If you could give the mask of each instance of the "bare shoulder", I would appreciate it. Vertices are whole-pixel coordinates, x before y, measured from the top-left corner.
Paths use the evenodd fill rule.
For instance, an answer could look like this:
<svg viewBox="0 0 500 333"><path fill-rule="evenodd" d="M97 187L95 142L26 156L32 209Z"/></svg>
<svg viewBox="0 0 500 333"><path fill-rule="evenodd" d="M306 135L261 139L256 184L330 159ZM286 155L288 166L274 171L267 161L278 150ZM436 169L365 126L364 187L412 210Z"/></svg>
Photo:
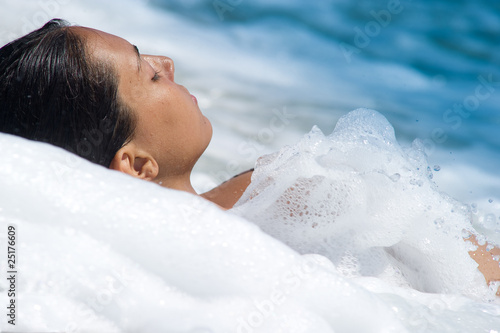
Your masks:
<svg viewBox="0 0 500 333"><path fill-rule="evenodd" d="M228 209L232 208L242 195L250 183L253 170L253 168L232 178L211 190L205 193L201 194L202 197L217 204L223 208Z"/></svg>

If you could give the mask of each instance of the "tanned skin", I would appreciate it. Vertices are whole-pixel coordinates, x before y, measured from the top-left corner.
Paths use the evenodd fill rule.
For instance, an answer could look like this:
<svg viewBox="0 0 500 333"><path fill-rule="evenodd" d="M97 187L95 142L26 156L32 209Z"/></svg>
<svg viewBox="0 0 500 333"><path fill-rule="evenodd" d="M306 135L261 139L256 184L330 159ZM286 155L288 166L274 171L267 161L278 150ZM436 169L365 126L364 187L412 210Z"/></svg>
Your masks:
<svg viewBox="0 0 500 333"><path fill-rule="evenodd" d="M223 183L219 186L201 195L204 198L215 203L224 209L229 209L233 207L235 203L239 200L243 193L249 185L251 181L251 176L254 170L250 170L238 175Z"/></svg>

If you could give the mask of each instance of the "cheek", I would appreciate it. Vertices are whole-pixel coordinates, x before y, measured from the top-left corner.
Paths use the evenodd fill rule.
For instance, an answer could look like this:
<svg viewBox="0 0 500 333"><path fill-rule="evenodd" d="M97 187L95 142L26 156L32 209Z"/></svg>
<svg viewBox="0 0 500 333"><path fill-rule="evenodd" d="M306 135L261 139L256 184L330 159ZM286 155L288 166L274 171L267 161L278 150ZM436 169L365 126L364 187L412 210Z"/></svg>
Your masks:
<svg viewBox="0 0 500 333"><path fill-rule="evenodd" d="M148 99L144 100L140 107L142 122L144 128L144 132L153 132L158 139L164 141L168 140L172 144L172 138L189 138L191 133L197 130L197 126L200 124L199 111L193 102L191 96L187 93L170 86L168 87L163 87L148 95Z"/></svg>
<svg viewBox="0 0 500 333"><path fill-rule="evenodd" d="M122 99L123 100L134 109L138 109L144 101L149 99L148 90L143 81L131 78L121 78L120 81L118 90Z"/></svg>

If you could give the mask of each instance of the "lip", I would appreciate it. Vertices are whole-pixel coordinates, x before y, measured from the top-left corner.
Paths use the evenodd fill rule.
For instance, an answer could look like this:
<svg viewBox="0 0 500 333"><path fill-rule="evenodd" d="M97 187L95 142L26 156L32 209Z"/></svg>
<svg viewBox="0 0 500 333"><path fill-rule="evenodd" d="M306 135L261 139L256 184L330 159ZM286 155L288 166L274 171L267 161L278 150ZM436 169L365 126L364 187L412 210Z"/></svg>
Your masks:
<svg viewBox="0 0 500 333"><path fill-rule="evenodd" d="M190 95L193 101L197 106L198 104L197 98L193 95L191 94L187 88L181 85L178 85L183 89L189 94L190 94Z"/></svg>

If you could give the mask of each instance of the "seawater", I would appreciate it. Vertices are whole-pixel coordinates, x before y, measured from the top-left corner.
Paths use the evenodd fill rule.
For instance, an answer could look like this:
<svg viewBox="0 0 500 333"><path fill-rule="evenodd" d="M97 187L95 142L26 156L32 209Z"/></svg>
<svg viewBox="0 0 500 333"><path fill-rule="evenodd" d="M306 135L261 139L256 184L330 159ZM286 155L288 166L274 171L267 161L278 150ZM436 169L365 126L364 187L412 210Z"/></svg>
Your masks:
<svg viewBox="0 0 500 333"><path fill-rule="evenodd" d="M500 210L499 179L496 166L500 162L498 137L500 94L500 52L497 33L500 28L500 7L496 1L277 1L106 1L48 0L16 2L1 0L0 39L2 43L39 26L51 17L63 17L74 23L103 30L123 37L139 47L142 53L163 54L172 57L176 64L176 80L197 96L201 107L214 126L214 137L208 150L197 166L193 179L198 190L205 190L254 165L259 157L296 143L316 125L328 136L340 117L360 106L380 111L395 129L396 138L404 149L410 149L414 138L420 138L437 192L441 191L463 204L462 209L476 227L491 240L500 242ZM67 198L68 211L57 217L48 213L21 216L16 210L28 209L14 202L12 211L4 212L4 224L14 219L25 228L33 254L47 243L34 232L54 231L48 239L62 244L44 251L50 273L37 275L28 285L39 285L33 295L25 295L31 316L44 309L34 322L60 328L64 314L47 324L53 304L72 304L100 316L104 312L89 305L103 295L99 290L108 283L105 276L91 287L92 256L66 261L82 267L86 281L76 285L76 277L69 268L62 282L78 291L71 295L58 288L51 303L41 306L41 301L57 269L50 257L59 249L70 249L77 241L82 242L81 248L71 250L74 258L93 247L112 250L96 267L110 267L108 279L115 279L120 268L148 277L140 287L156 293L167 285L175 300L168 304L173 327L180 331L217 327L230 332L236 327L265 330L264 326L250 326L249 319L257 307L246 301L222 301L210 309L221 314L234 306L243 322L217 321L217 326L202 314L208 306L198 299L216 285L213 295L232 294L215 282L196 287L199 279L186 279L193 264L195 274L206 274L205 266L184 256L173 257L186 268L178 276L157 267L151 258L166 251L160 247L143 253L149 260L127 252L126 245L96 236L106 228L115 231L118 221L111 212L100 214L112 222L92 231L81 226L102 220L93 214L69 229L58 224L71 219L85 206L95 209L91 191L83 180L97 172L93 167L72 186L83 195L83 200ZM457 291L425 294L431 290L414 287L400 289L404 282L390 283L382 278L359 278L360 257L347 255L322 263L330 278L311 280L322 285L355 285L344 290L325 287L325 294L345 301L349 309L359 307L359 311L343 312L341 301L333 304L319 298L297 298L299 304L310 304L320 312L322 302L351 319L339 320L333 326L311 315L309 323L318 331L350 331L358 318L372 318L373 327L363 327L364 332L385 326L414 331L481 331L500 330L497 320L498 307L467 298ZM248 270L220 269L217 277L226 282L249 274L267 282L242 285L260 295L271 276L279 280L279 272L263 274L284 257L273 257L267 249L258 258L273 258L268 265L236 251L232 260L217 265L241 264ZM141 294L125 292L111 298L105 313L111 319L102 322L89 315L96 328L134 329L121 323L120 311ZM141 315L143 329L169 327L161 321L147 324L167 297L156 299L140 296L149 307ZM273 314L289 315L308 312L293 302L273 309ZM27 164L9 189L30 190L21 185L31 170ZM38 182L42 189L58 188L59 179L43 181L41 175ZM176 217L156 210L149 216L153 220L170 220ZM227 225L218 245L228 244L231 232L241 234ZM31 202L40 210L57 205L34 197ZM388 318L385 323L376 320L375 309L380 305L389 311L380 317ZM183 309L196 309L191 317L173 318ZM99 178L102 194L107 194L106 177ZM133 230L136 220L124 218L128 229ZM186 236L189 249L197 249L194 240ZM12 190L2 189L2 199L12 196ZM196 242L209 241L214 235L206 230L208 236ZM358 295L356 303L348 303L351 295ZM132 205L124 199L139 214L141 204ZM247 249L253 249L251 240L243 242ZM12 169L16 164L14 160L5 159ZM268 249L269 241L256 236ZM178 249L185 249L186 244L175 243ZM50 228L51 218L60 221ZM296 284L285 284L287 291ZM40 268L34 260L32 270ZM210 256L206 262L217 264ZM267 329L275 332L279 325ZM190 206L189 199L180 203ZM203 220L209 226L216 222ZM173 262L162 262L167 268Z"/></svg>

